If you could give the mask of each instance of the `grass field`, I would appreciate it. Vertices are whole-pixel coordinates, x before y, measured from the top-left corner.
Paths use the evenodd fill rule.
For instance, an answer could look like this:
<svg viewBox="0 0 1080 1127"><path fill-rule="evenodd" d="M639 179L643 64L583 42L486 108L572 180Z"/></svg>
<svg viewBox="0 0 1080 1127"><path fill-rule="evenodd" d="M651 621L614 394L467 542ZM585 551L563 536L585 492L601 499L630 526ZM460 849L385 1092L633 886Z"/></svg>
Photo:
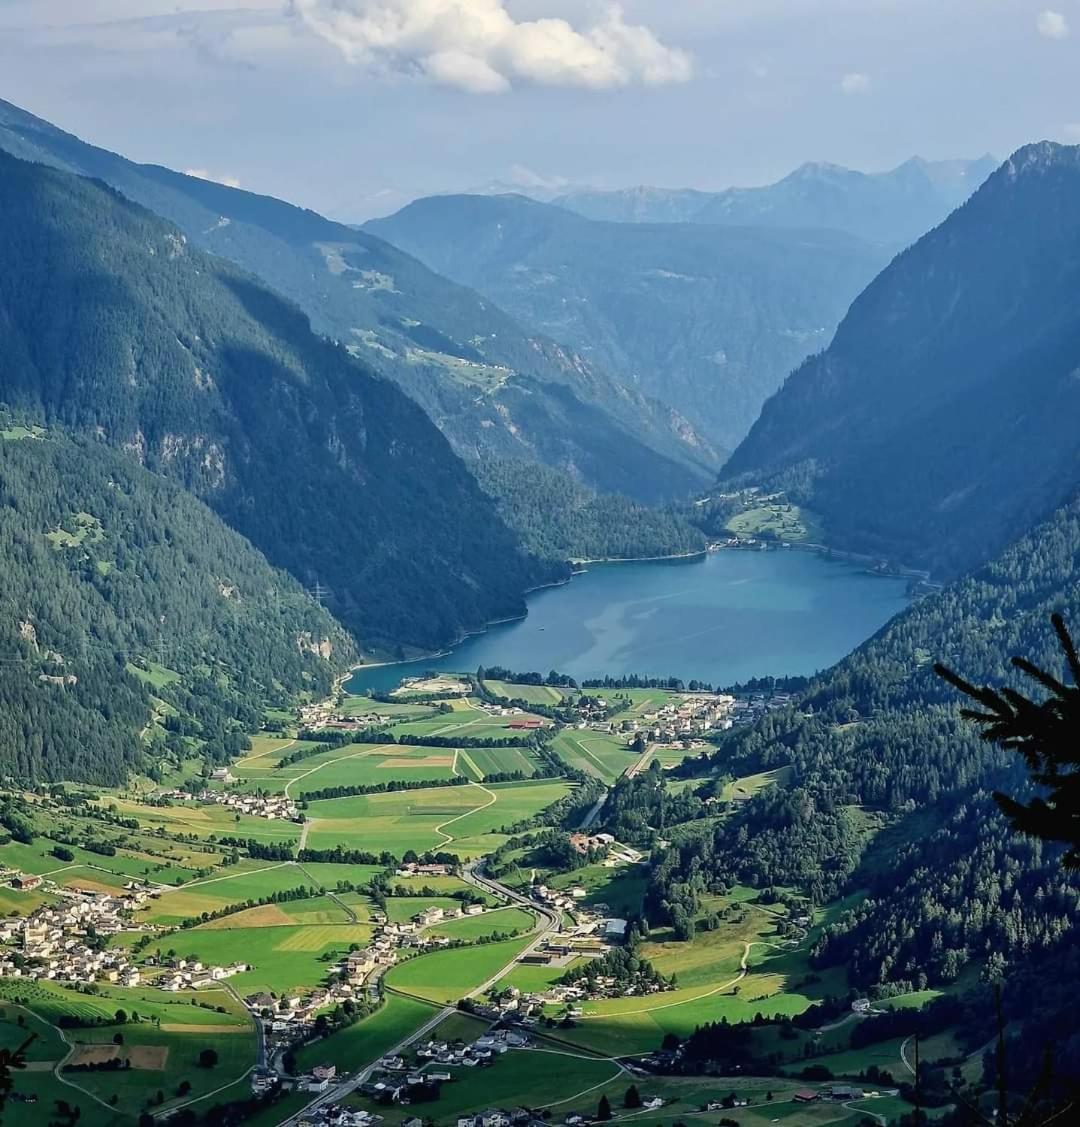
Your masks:
<svg viewBox="0 0 1080 1127"><path fill-rule="evenodd" d="M561 889L577 886L585 888L586 896L583 902L588 905L607 904L613 915L639 915L647 884L644 866L633 866L617 868L608 868L600 864L595 864L567 873L552 876L547 880L550 886Z"/></svg>
<svg viewBox="0 0 1080 1127"><path fill-rule="evenodd" d="M477 1112L487 1107L509 1107L522 1106L538 1109L548 1107L559 1116L552 1122L561 1122L561 1115L577 1105L576 1100L594 1111L602 1087L620 1075L620 1067L609 1061L581 1058L553 1050L510 1051L488 1069L448 1068L454 1078L453 1082L444 1084L438 1101L424 1106L424 1114L439 1123L455 1123L458 1116ZM400 1124L412 1114L409 1108L379 1108L378 1113L385 1116L388 1125ZM357 1105L375 1110L370 1103L357 1099Z"/></svg>
<svg viewBox="0 0 1080 1127"><path fill-rule="evenodd" d="M483 683L486 690L495 696L509 699L522 700L528 703L549 706L558 705L564 698L564 691L552 686L538 686L507 682L499 680L485 680Z"/></svg>
<svg viewBox="0 0 1080 1127"><path fill-rule="evenodd" d="M621 738L587 730L568 729L556 736L551 745L553 751L569 766L611 783L639 758Z"/></svg>
<svg viewBox="0 0 1080 1127"><path fill-rule="evenodd" d="M820 525L815 515L800 506L781 501L753 506L733 515L726 523L726 528L735 535L750 537L770 536L787 542L814 541L820 539Z"/></svg>
<svg viewBox="0 0 1080 1127"><path fill-rule="evenodd" d="M725 801L746 800L769 786L774 785L784 786L789 782L792 774L792 767L780 767L772 770L738 778L727 784L721 792L721 796Z"/></svg>
<svg viewBox="0 0 1080 1127"><path fill-rule="evenodd" d="M399 964L387 973L384 980L388 987L421 999L440 1004L453 1004L479 987L510 963L530 941L526 936L515 939L464 948L446 950L420 956Z"/></svg>
<svg viewBox="0 0 1080 1127"><path fill-rule="evenodd" d="M227 870L220 876L207 878L173 890L166 890L157 898L151 900L140 912L139 919L146 922L159 923L177 923L186 919L199 917L204 913L212 913L249 900L257 900L272 893L311 885L311 881L292 863L264 863L262 868L231 873Z"/></svg>
<svg viewBox="0 0 1080 1127"><path fill-rule="evenodd" d="M489 837L504 826L531 816L567 793L569 784L558 782L499 784L490 787L462 786L376 794L311 802L308 815L312 822L307 841L308 848L332 848L337 845L375 852L386 850L399 856L408 849L423 851L452 845L453 851L467 857L478 856L495 848L502 838Z"/></svg>
<svg viewBox="0 0 1080 1127"><path fill-rule="evenodd" d="M138 819L143 826L155 829L159 827L169 834L191 834L203 839L213 836L231 836L254 839L261 842L280 842L297 839L301 830L293 823L244 815L236 815L224 806L211 803L178 803L169 807L150 806L127 799L111 799L122 815Z"/></svg>
<svg viewBox="0 0 1080 1127"><path fill-rule="evenodd" d="M474 916L455 919L433 925L428 929L431 934L446 936L452 939L470 941L493 934L518 932L522 934L532 931L536 923L536 917L531 913L515 907L506 907Z"/></svg>
<svg viewBox="0 0 1080 1127"><path fill-rule="evenodd" d="M371 938L371 926L364 924L300 924L276 923L271 926L261 923L254 926L226 929L205 927L175 932L151 947L149 952L175 950L180 957L197 958L207 964L224 965L239 961L248 963L253 969L229 978L229 984L242 995L264 991L285 995L296 989L319 985L336 962L327 955L343 956L353 943L364 945Z"/></svg>
<svg viewBox="0 0 1080 1127"><path fill-rule="evenodd" d="M728 922L714 932L699 932L691 943L651 941L641 951L664 974L677 976L677 989L650 996L600 1000L583 1004L585 1013L574 1029L560 1031L560 1036L597 1051L614 1054L633 1053L656 1047L667 1031L685 1037L698 1025L711 1021L750 1022L759 1011L765 1015L798 1013L826 993L842 991L844 981L827 971L814 984L800 987L808 968L805 951L775 950L774 919L760 910L750 910L742 923Z"/></svg>
<svg viewBox="0 0 1080 1127"><path fill-rule="evenodd" d="M388 1050L433 1016L436 1011L434 1007L417 1000L390 994L377 1012L350 1027L299 1049L296 1055L300 1070L309 1070L316 1065L325 1062L334 1063L341 1072L350 1072L368 1063Z"/></svg>

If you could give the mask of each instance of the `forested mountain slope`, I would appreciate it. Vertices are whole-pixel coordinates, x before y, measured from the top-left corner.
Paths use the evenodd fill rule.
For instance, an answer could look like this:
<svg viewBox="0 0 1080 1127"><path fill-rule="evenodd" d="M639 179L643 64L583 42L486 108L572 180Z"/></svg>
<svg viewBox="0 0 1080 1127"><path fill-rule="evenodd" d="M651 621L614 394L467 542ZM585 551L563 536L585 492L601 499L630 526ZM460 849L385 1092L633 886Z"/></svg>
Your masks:
<svg viewBox="0 0 1080 1127"><path fill-rule="evenodd" d="M563 573L526 555L464 466L419 407L388 381L375 377L340 347L313 335L302 312L223 260L192 249L179 231L102 185L0 153L0 402L51 427L59 424L92 435L185 486L302 584L329 587L329 606L365 647L438 647L491 619L524 613L524 589Z"/></svg>
<svg viewBox="0 0 1080 1127"><path fill-rule="evenodd" d="M1022 759L981 741L976 730L959 716L958 694L933 673L932 662L939 659L975 683L1021 683L1007 659L1017 652L1060 674L1062 658L1047 620L1058 610L1074 620L1080 601L1080 501L1073 501L980 570L914 605L837 666L814 681L797 706L731 736L711 760L714 771L733 776L781 766L794 768L789 786L769 789L744 804L706 839L668 850L656 861L653 911L685 911L695 883L740 880L758 885L795 885L821 901L855 888L865 892L856 905L825 933L817 955L820 964L848 966L856 985L894 991L952 982L970 962L1012 966L1066 938L1075 943L1080 875L1063 872L1060 850L1022 837L1009 829L989 796L993 788L1016 794L1025 785ZM867 851L868 828L884 820L886 828Z"/></svg>
<svg viewBox="0 0 1080 1127"><path fill-rule="evenodd" d="M131 769L151 770L195 756L224 762L242 746L243 733L261 726L264 705L284 703L300 692L327 693L334 674L348 668L357 653L347 634L292 578L268 565L263 555L193 496L95 439L5 422L0 430L0 551L4 577L0 598L0 774L37 782L75 778L117 786Z"/></svg>
<svg viewBox="0 0 1080 1127"><path fill-rule="evenodd" d="M475 288L529 326L567 344L629 385L666 401L719 444L731 448L750 428L764 401L796 363L825 345L853 297L888 260L888 252L841 233L675 225L598 223L521 196L447 196L419 200L387 219L372 221L365 227L418 257L431 268Z"/></svg>
<svg viewBox="0 0 1080 1127"><path fill-rule="evenodd" d="M708 479L723 457L676 412L609 378L599 367L537 333L527 333L509 316L473 292L438 275L378 237L280 201L151 165L139 165L88 144L5 102L0 102L0 150L104 180L128 197L178 225L190 243L237 263L304 308L316 330L339 340L371 368L393 379L421 404L461 454L529 458L567 469L595 488L620 491L648 500L684 495Z"/></svg>
<svg viewBox="0 0 1080 1127"><path fill-rule="evenodd" d="M590 218L626 222L680 222L846 231L865 240L898 247L907 245L939 223L977 189L999 163L988 155L975 160L927 161L915 157L886 172L866 173L826 163L806 163L776 183L758 187L732 188L717 192L676 189L635 188L613 191L578 191L555 198L555 203Z"/></svg>
<svg viewBox="0 0 1080 1127"><path fill-rule="evenodd" d="M1044 143L1023 148L999 169L965 206L898 258L858 297L827 351L806 361L768 404L723 473L784 481L825 518L829 540L837 546L890 555L952 575L984 561L1067 498L1077 481L1079 440L1075 421L1080 415L1080 318L1073 298L1080 280L1080 148Z"/></svg>

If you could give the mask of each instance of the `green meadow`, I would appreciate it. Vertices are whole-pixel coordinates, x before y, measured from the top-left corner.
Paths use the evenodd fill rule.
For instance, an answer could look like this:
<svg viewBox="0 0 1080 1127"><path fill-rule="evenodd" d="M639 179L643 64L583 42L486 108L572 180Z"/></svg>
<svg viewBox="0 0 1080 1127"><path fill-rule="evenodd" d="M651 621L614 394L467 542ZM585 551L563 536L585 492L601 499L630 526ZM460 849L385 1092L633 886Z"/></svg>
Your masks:
<svg viewBox="0 0 1080 1127"><path fill-rule="evenodd" d="M463 948L453 948L422 955L398 964L387 973L384 980L387 987L420 999L444 1005L452 1005L481 986L509 964L531 942L527 936L515 939Z"/></svg>

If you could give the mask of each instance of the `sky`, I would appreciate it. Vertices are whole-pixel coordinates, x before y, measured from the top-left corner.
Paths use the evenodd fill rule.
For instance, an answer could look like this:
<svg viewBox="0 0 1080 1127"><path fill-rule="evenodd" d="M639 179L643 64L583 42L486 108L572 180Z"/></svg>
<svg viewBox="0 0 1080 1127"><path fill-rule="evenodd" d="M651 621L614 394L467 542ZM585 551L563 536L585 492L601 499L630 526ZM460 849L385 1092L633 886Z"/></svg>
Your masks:
<svg viewBox="0 0 1080 1127"><path fill-rule="evenodd" d="M473 0L0 0L0 96L92 142L140 161L160 163L285 198L348 221L389 213L412 198L441 191L467 191L498 183L540 193L581 186L725 187L773 182L805 161L827 161L869 171L892 167L915 154L931 159L1007 154L1027 142L1046 138L1080 143L1080 0L871 0Z"/></svg>

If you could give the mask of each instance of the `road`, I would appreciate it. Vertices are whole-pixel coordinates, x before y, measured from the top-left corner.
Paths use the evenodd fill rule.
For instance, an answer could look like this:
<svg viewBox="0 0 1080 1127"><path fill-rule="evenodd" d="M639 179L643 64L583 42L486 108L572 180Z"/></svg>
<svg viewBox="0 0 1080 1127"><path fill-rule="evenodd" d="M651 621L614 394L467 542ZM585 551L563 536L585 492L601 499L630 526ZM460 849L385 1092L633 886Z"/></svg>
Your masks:
<svg viewBox="0 0 1080 1127"><path fill-rule="evenodd" d="M382 1057L399 1055L412 1044L429 1033L450 1015L456 1012L456 1007L448 1006L437 1010L431 1018L397 1044L381 1053L379 1057L315 1098L302 1109L281 1123L280 1127L292 1127L321 1107L342 1102L349 1094L368 1080ZM465 866L462 872L463 879L473 886L525 907L536 913L541 922L534 939L526 951L531 951L547 936L559 930L561 922L558 914L494 880L483 875L483 860ZM469 998L481 996L516 964L524 951L518 954L490 978L470 992Z"/></svg>

